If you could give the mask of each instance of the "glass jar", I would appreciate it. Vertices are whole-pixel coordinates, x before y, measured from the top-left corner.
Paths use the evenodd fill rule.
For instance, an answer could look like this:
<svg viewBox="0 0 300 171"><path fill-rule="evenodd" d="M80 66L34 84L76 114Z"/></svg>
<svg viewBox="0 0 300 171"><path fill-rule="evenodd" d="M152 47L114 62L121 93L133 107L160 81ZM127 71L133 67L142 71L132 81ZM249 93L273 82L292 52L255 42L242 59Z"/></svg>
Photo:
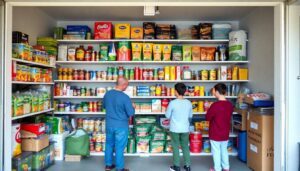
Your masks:
<svg viewBox="0 0 300 171"><path fill-rule="evenodd" d="M63 68L58 68L58 80L62 80L62 78Z"/></svg>
<svg viewBox="0 0 300 171"><path fill-rule="evenodd" d="M80 45L80 47L76 48L76 60L79 61L83 61L85 56L85 50L83 46L84 45Z"/></svg>
<svg viewBox="0 0 300 171"><path fill-rule="evenodd" d="M183 69L183 80L191 80L192 78L192 72L189 67L190 66L184 66Z"/></svg>
<svg viewBox="0 0 300 171"><path fill-rule="evenodd" d="M73 74L73 80L78 80L79 79L78 70L74 69Z"/></svg>
<svg viewBox="0 0 300 171"><path fill-rule="evenodd" d="M73 78L73 69L71 68L69 68L68 72L67 76L68 74L68 80L72 80Z"/></svg>
<svg viewBox="0 0 300 171"><path fill-rule="evenodd" d="M68 68L63 68L62 75L62 80L68 80Z"/></svg>

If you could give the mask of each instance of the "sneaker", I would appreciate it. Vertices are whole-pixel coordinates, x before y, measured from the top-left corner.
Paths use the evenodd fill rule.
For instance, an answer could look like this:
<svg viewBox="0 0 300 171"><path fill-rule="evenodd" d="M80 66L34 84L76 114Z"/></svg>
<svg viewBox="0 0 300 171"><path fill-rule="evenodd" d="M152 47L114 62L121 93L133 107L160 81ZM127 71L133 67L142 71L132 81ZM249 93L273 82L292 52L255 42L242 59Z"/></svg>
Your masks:
<svg viewBox="0 0 300 171"><path fill-rule="evenodd" d="M180 171L180 167L176 166L170 166L170 171Z"/></svg>
<svg viewBox="0 0 300 171"><path fill-rule="evenodd" d="M115 165L111 165L113 166L107 166L105 167L105 171L111 171L115 169Z"/></svg>
<svg viewBox="0 0 300 171"><path fill-rule="evenodd" d="M191 167L190 166L186 166L186 164L184 167L185 171L191 171Z"/></svg>
<svg viewBox="0 0 300 171"><path fill-rule="evenodd" d="M212 168L211 167L209 171L214 171L216 170Z"/></svg>

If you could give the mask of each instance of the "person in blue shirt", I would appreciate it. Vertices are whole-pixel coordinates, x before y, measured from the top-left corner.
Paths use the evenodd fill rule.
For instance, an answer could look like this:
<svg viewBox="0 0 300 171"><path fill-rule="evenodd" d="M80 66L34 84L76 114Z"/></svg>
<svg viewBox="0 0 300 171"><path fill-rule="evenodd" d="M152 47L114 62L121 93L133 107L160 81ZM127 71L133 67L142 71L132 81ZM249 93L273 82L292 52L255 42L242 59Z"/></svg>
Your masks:
<svg viewBox="0 0 300 171"><path fill-rule="evenodd" d="M171 142L173 150L173 166L170 167L170 171L180 171L180 161L179 146L181 145L183 153L184 160L185 166L184 164L184 169L187 171L191 171L190 165L191 165L189 145L189 131L190 121L192 118L192 105L190 101L186 99L184 99L184 95L186 91L186 86L182 83L178 83L175 85L175 89L176 99L170 102L169 104L165 115L170 121Z"/></svg>
<svg viewBox="0 0 300 171"><path fill-rule="evenodd" d="M131 101L128 95L127 96L124 92L128 86L128 80L120 76L117 80L117 84L115 89L108 91L105 95L103 101L103 106L106 111L106 139L105 162L106 166L104 171L110 171L115 169L115 167L117 171L130 171L124 168L124 151L128 141L128 136L129 128L128 121L129 117L133 116L135 112L135 105ZM115 148L116 165L117 166L113 165L113 156L114 150Z"/></svg>

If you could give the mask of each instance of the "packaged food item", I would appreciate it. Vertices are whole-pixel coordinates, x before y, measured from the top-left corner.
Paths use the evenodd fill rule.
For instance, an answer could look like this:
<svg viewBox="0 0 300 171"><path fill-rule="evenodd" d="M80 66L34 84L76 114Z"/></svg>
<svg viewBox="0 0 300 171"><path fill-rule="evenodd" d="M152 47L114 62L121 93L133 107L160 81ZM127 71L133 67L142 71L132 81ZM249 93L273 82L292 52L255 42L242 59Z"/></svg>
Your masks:
<svg viewBox="0 0 300 171"><path fill-rule="evenodd" d="M194 25L191 27L191 31L192 39L199 39L199 26L198 25Z"/></svg>
<svg viewBox="0 0 300 171"><path fill-rule="evenodd" d="M238 74L239 80L248 80L248 69L246 68L239 68L238 70Z"/></svg>
<svg viewBox="0 0 300 171"><path fill-rule="evenodd" d="M164 80L170 80L170 67L169 66L165 66L164 68L164 72L165 76L164 75Z"/></svg>
<svg viewBox="0 0 300 171"><path fill-rule="evenodd" d="M201 47L200 50L200 57L201 61L214 61L214 59L216 48L214 47Z"/></svg>
<svg viewBox="0 0 300 171"><path fill-rule="evenodd" d="M169 102L167 99L163 99L162 102L162 112L166 112Z"/></svg>
<svg viewBox="0 0 300 171"><path fill-rule="evenodd" d="M23 33L18 31L13 31L12 35L13 43L21 43L28 44L29 42L29 38L28 34Z"/></svg>
<svg viewBox="0 0 300 171"><path fill-rule="evenodd" d="M127 153L136 153L136 142L134 138L128 138L127 151Z"/></svg>
<svg viewBox="0 0 300 171"><path fill-rule="evenodd" d="M146 61L152 61L152 56L153 44L151 43L144 43L143 46L143 60Z"/></svg>
<svg viewBox="0 0 300 171"><path fill-rule="evenodd" d="M157 24L155 30L156 39L176 39L177 37L177 33L176 26L171 24Z"/></svg>
<svg viewBox="0 0 300 171"><path fill-rule="evenodd" d="M108 51L109 49L108 44L102 43L104 44L100 44L100 60L103 61L108 61Z"/></svg>
<svg viewBox="0 0 300 171"><path fill-rule="evenodd" d="M184 66L183 69L182 79L185 80L191 80L192 78L192 72L189 67L190 66Z"/></svg>
<svg viewBox="0 0 300 171"><path fill-rule="evenodd" d="M144 36L143 32L143 28L139 28L135 27L133 28L131 28L131 39L143 39L143 34Z"/></svg>
<svg viewBox="0 0 300 171"><path fill-rule="evenodd" d="M110 22L95 22L94 27L95 25L94 30L94 39L112 39L112 23Z"/></svg>
<svg viewBox="0 0 300 171"><path fill-rule="evenodd" d="M212 152L211 151L210 141L208 140L204 140L203 143L203 152L208 153Z"/></svg>
<svg viewBox="0 0 300 171"><path fill-rule="evenodd" d="M161 112L161 100L159 99L152 99L152 112Z"/></svg>
<svg viewBox="0 0 300 171"><path fill-rule="evenodd" d="M17 156L12 159L12 171L31 171L32 169L32 152L23 152L22 154Z"/></svg>
<svg viewBox="0 0 300 171"><path fill-rule="evenodd" d="M83 46L84 45L80 45L80 47L76 48L76 60L79 61L83 61L84 59L85 50Z"/></svg>
<svg viewBox="0 0 300 171"><path fill-rule="evenodd" d="M136 144L137 148L136 146L136 152L139 153L149 153L150 147L150 141L151 137L149 136L145 136L147 137L137 137L136 142L137 140Z"/></svg>
<svg viewBox="0 0 300 171"><path fill-rule="evenodd" d="M153 135L154 133L159 132L163 132L164 130L161 126L155 125L153 125L150 133Z"/></svg>
<svg viewBox="0 0 300 171"><path fill-rule="evenodd" d="M117 61L130 61L131 59L131 53L130 46L130 42L126 41L122 41L118 43L117 56Z"/></svg>
<svg viewBox="0 0 300 171"><path fill-rule="evenodd" d="M136 125L141 124L152 124L156 123L156 119L155 116L137 116L133 119L135 120L135 124L138 124Z"/></svg>
<svg viewBox="0 0 300 171"><path fill-rule="evenodd" d="M220 68L221 76L221 80L227 80L227 66L221 66Z"/></svg>
<svg viewBox="0 0 300 171"><path fill-rule="evenodd" d="M167 118L160 118L160 124L163 128L168 129L170 128L170 120Z"/></svg>
<svg viewBox="0 0 300 171"><path fill-rule="evenodd" d="M238 67L236 66L233 67L232 76L232 80L237 80L238 78Z"/></svg>
<svg viewBox="0 0 300 171"><path fill-rule="evenodd" d="M165 144L165 141L151 141L150 144L150 153L163 153Z"/></svg>
<svg viewBox="0 0 300 171"><path fill-rule="evenodd" d="M58 57L57 57L59 61L65 61L70 59L68 58L73 59L75 60L76 50L76 48L74 47L69 47L69 49L67 45L59 45L58 50ZM74 48L73 49L73 50L70 49ZM69 56L70 53L70 58Z"/></svg>
<svg viewBox="0 0 300 171"><path fill-rule="evenodd" d="M12 125L12 134L11 138L12 146L11 145L12 149L12 157L14 157L22 153L21 146L21 138L20 131L21 127L19 123L16 123Z"/></svg>
<svg viewBox="0 0 300 171"><path fill-rule="evenodd" d="M209 130L209 121L201 121L199 122L195 122L194 127L195 125L195 130L198 131L202 132L202 134L207 134Z"/></svg>
<svg viewBox="0 0 300 171"><path fill-rule="evenodd" d="M141 61L142 59L142 48L143 44L141 43L132 43L132 60L135 61Z"/></svg>
<svg viewBox="0 0 300 171"><path fill-rule="evenodd" d="M163 53L162 51L163 55L163 61L170 61L171 59L172 45L170 44L164 44L162 45L162 49Z"/></svg>
<svg viewBox="0 0 300 171"><path fill-rule="evenodd" d="M151 22L145 22L143 23L144 35L144 39L155 39L155 23Z"/></svg>
<svg viewBox="0 0 300 171"><path fill-rule="evenodd" d="M161 61L162 57L162 45L160 44L154 44L153 47L153 51L154 61Z"/></svg>
<svg viewBox="0 0 300 171"><path fill-rule="evenodd" d="M192 61L200 61L201 52L200 51L200 47L198 46L193 46L192 49Z"/></svg>
<svg viewBox="0 0 300 171"><path fill-rule="evenodd" d="M176 67L175 66L171 66L170 69L170 80L176 80Z"/></svg>
<svg viewBox="0 0 300 171"><path fill-rule="evenodd" d="M237 31L233 31L229 33L229 60L232 61L242 61L247 60L246 51L246 47L247 35L245 31L244 30L241 30Z"/></svg>
<svg viewBox="0 0 300 171"><path fill-rule="evenodd" d="M183 40L188 40L192 39L191 28L186 28L188 29L178 29L178 39Z"/></svg>
<svg viewBox="0 0 300 171"><path fill-rule="evenodd" d="M164 151L167 153L172 153L173 151L172 145L171 141L167 141L165 145Z"/></svg>
<svg viewBox="0 0 300 171"><path fill-rule="evenodd" d="M182 46L183 52L183 61L191 61L192 59L192 46L188 45L184 45Z"/></svg>
<svg viewBox="0 0 300 171"><path fill-rule="evenodd" d="M111 61L116 61L117 54L116 53L115 45L116 44L112 43L109 45L108 60Z"/></svg>
<svg viewBox="0 0 300 171"><path fill-rule="evenodd" d="M114 29L115 27L115 35L114 35L116 39L129 39L130 37L130 24L115 24Z"/></svg>
<svg viewBox="0 0 300 171"><path fill-rule="evenodd" d="M177 45L173 45L172 48L172 60L175 61L182 61L182 46Z"/></svg>
<svg viewBox="0 0 300 171"><path fill-rule="evenodd" d="M212 28L213 30L212 29L213 35L213 39L222 39L224 40L229 39L229 33L231 30L231 25L229 24L213 24Z"/></svg>
<svg viewBox="0 0 300 171"><path fill-rule="evenodd" d="M164 141L166 138L166 133L161 131L159 132L158 130L156 133L155 131L152 135L152 141L160 141L160 140Z"/></svg>
<svg viewBox="0 0 300 171"><path fill-rule="evenodd" d="M200 39L212 39L212 24L210 23L200 23L199 26L199 33Z"/></svg>

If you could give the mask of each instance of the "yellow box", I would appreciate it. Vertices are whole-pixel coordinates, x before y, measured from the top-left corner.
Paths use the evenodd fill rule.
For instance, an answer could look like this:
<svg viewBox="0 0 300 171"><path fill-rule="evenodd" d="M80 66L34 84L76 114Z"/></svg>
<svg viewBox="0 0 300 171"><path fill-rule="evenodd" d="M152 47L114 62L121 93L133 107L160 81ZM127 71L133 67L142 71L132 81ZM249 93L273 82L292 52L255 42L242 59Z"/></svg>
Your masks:
<svg viewBox="0 0 300 171"><path fill-rule="evenodd" d="M115 24L115 38L120 39L129 39L130 37L130 24Z"/></svg>
<svg viewBox="0 0 300 171"><path fill-rule="evenodd" d="M143 28L131 28L131 39L143 39Z"/></svg>
<svg viewBox="0 0 300 171"><path fill-rule="evenodd" d="M248 80L248 69L246 68L239 68L239 80Z"/></svg>

